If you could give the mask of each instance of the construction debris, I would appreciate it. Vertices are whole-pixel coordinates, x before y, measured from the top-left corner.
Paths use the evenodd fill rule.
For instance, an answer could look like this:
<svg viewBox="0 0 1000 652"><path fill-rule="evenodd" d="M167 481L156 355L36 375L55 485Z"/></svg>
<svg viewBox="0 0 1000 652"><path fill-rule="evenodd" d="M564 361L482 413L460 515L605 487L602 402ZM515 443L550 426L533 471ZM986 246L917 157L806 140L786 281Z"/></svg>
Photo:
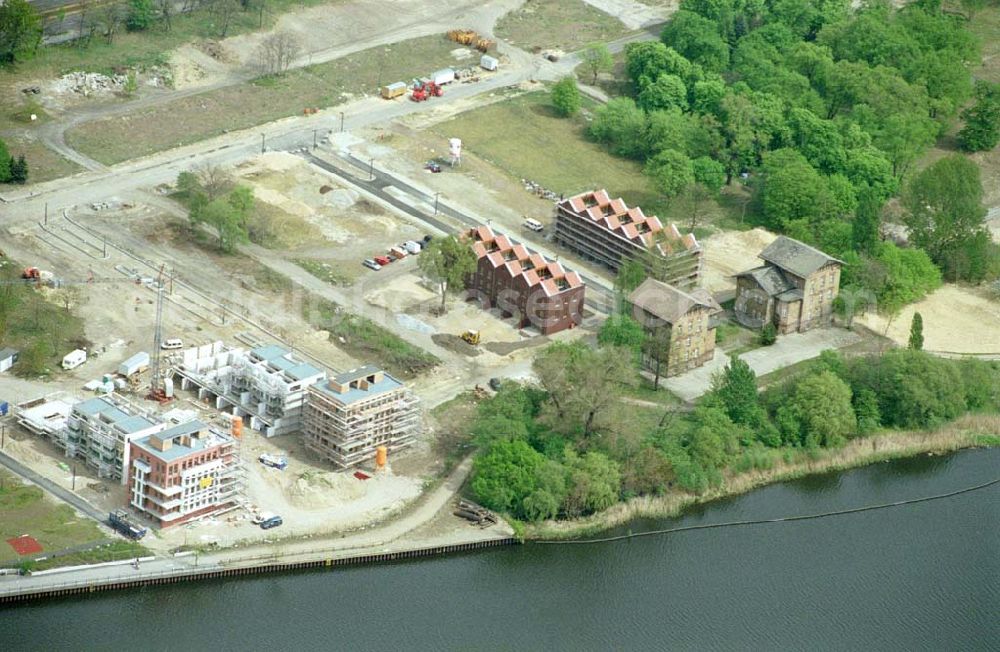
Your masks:
<svg viewBox="0 0 1000 652"><path fill-rule="evenodd" d="M52 83L51 90L58 93L76 93L87 97L97 94L118 92L123 90L128 80L127 75L116 75L110 76L97 73L92 73L76 71L64 75Z"/></svg>
<svg viewBox="0 0 1000 652"><path fill-rule="evenodd" d="M525 189L530 192L541 198L553 201L561 200L562 196L559 194L545 188L541 185L530 180L524 179L520 179Z"/></svg>

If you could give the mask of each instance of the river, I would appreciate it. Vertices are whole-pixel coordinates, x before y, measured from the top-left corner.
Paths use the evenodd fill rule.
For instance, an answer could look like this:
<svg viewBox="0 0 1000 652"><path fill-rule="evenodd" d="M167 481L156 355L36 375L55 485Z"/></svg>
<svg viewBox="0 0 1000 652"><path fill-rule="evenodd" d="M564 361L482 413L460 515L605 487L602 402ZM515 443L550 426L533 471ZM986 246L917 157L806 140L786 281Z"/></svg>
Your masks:
<svg viewBox="0 0 1000 652"><path fill-rule="evenodd" d="M705 649L1000 650L1000 484L986 489L937 501L809 521L694 531L604 545L528 545L415 562L156 587L20 605L0 610L0 649L256 650L359 650L515 649L520 650ZM636 521L629 527L634 531L707 523L815 513L944 493L989 481L1000 475L1000 449L903 460L780 484L694 510L680 519Z"/></svg>

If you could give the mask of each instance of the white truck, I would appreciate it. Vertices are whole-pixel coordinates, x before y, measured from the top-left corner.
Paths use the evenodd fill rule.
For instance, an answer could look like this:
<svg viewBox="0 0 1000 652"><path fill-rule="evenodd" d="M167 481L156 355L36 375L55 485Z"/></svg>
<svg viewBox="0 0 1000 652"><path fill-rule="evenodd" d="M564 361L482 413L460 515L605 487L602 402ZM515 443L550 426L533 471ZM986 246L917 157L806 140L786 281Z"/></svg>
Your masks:
<svg viewBox="0 0 1000 652"><path fill-rule="evenodd" d="M85 350L81 349L77 349L64 356L61 365L64 370L69 370L77 368L87 360L87 354Z"/></svg>
<svg viewBox="0 0 1000 652"><path fill-rule="evenodd" d="M431 76L431 79L436 85L441 86L455 81L456 74L453 68L445 68L434 72Z"/></svg>

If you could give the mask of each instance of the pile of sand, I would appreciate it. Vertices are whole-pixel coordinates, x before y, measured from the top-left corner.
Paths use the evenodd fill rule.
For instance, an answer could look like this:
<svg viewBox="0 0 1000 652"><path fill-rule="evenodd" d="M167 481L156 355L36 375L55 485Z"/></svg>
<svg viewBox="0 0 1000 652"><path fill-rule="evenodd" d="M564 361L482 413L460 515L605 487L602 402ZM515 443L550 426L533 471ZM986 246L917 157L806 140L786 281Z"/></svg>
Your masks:
<svg viewBox="0 0 1000 652"><path fill-rule="evenodd" d="M290 503L297 507L305 509L322 509L354 500L360 499L365 493L360 481L349 474L327 472L301 475L291 483L287 491Z"/></svg>
<svg viewBox="0 0 1000 652"><path fill-rule="evenodd" d="M702 285L712 292L717 292L728 289L735 289L735 281L731 277L738 273L760 265L762 262L757 255L778 236L760 228L756 228L749 231L730 231L714 234L701 242L704 252L704 259Z"/></svg>

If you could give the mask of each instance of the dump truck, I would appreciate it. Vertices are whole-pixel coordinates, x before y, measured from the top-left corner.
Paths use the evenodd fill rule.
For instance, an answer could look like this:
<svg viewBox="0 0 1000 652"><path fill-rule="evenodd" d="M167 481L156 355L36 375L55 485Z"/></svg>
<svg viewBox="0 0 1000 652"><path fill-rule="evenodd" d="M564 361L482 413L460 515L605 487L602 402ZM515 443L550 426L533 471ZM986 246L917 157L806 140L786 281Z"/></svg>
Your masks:
<svg viewBox="0 0 1000 652"><path fill-rule="evenodd" d="M122 535L134 540L138 540L144 537L147 532L146 528L134 522L124 509L119 509L109 513L108 521L111 527Z"/></svg>
<svg viewBox="0 0 1000 652"><path fill-rule="evenodd" d="M468 330L461 334L461 339L471 345L479 345L481 338L480 331L476 330Z"/></svg>

